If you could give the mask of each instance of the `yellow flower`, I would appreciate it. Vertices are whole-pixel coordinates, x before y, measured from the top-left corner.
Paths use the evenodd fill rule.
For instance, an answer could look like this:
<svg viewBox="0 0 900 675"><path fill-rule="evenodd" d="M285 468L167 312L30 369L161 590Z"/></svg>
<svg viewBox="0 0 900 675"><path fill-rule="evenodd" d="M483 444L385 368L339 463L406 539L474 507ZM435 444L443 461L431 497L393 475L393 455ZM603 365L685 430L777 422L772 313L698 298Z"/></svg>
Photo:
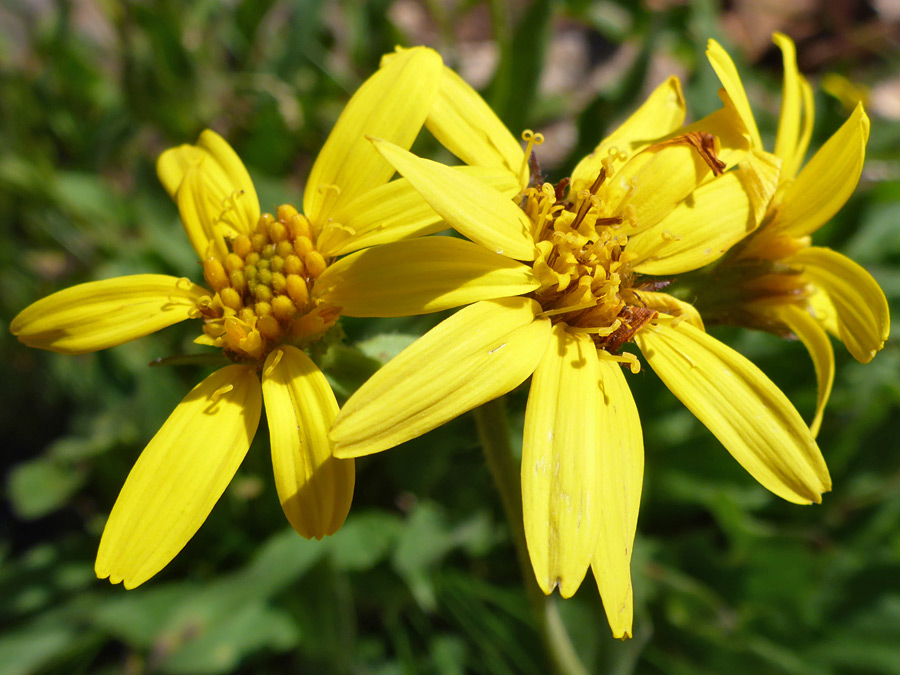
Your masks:
<svg viewBox="0 0 900 675"><path fill-rule="evenodd" d="M87 283L54 294L29 306L13 320L10 329L25 345L75 355L118 345L187 319L202 319L203 332L196 342L221 348L234 363L213 373L188 394L143 451L122 488L103 533L95 567L98 576L133 589L161 570L198 530L236 472L257 430L263 401L267 414L276 487L286 517L302 536L320 538L339 529L349 510L354 484L354 461L334 459L327 434L339 407L323 374L300 348L321 336L341 314L340 288L318 282L328 277L333 256L365 246L434 231L440 219L405 181L388 182L395 172L363 136L372 133L408 148L418 134L436 96L443 62L435 52L422 48L400 53L368 80L351 99L314 164L304 193L304 216L285 204L274 215L261 213L254 186L242 162L227 143L213 131L203 131L197 144L177 147L162 153L157 166L160 180L176 202L188 237L202 263L208 289L172 276L144 274Z"/></svg>
<svg viewBox="0 0 900 675"><path fill-rule="evenodd" d="M801 170L812 131L814 115L813 98L809 84L798 72L794 43L787 36L775 33L774 40L782 51L784 66L783 96L774 154L782 162L778 184L759 229L733 249L714 271L719 281L710 293L724 319L780 333L793 333L804 343L814 362L818 383L817 409L810 429L817 434L834 377L834 355L827 333L837 336L858 361L865 363L872 359L889 335L889 314L886 298L873 277L855 262L829 248L812 246L810 236L823 225L842 207L855 189L861 174L870 125L861 103L841 127ZM751 156L766 157L751 108L734 63L718 43L710 39L707 56L752 137Z"/></svg>
<svg viewBox="0 0 900 675"><path fill-rule="evenodd" d="M757 225L770 176L765 164L760 175L744 168L723 172L746 157L747 139L735 110L727 107L695 125L679 129L685 114L679 83L673 78L659 87L642 107L576 167L567 193L564 183L526 188L514 202L490 186L437 163L420 158L382 139L372 142L448 224L476 243L438 237L406 243L419 249L419 265L426 270L431 263L423 244L440 240L458 256L453 265L464 270L469 260L493 254L499 270L513 263L532 272L538 287L473 303L438 325L380 370L350 398L336 420L331 434L338 457L356 457L393 447L509 391L533 375L527 406L521 471L526 539L538 585L548 594L558 587L563 597L572 596L591 566L615 636L631 635L632 593L629 568L642 485L643 449L640 421L621 365L639 370L637 356L619 349L633 340L658 375L756 479L775 493L796 503L818 502L831 485L827 469L812 435L785 396L749 361L705 333L694 308L658 291L646 274L673 274L697 268L719 257ZM499 163L494 147L508 147L511 134L490 114L490 132L474 133L460 120L458 138L486 139L465 160L490 165ZM485 115L486 106L473 90L453 80L457 104ZM525 155L521 150L502 164L527 179ZM463 158L460 140L453 152ZM448 133L455 125L444 119Z"/></svg>

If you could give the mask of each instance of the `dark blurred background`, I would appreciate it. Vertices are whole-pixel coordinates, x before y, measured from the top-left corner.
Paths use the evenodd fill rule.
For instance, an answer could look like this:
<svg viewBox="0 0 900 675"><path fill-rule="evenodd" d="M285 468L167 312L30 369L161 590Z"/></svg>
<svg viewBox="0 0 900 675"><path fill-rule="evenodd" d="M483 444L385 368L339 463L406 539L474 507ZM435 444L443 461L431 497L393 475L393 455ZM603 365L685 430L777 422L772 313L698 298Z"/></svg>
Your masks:
<svg viewBox="0 0 900 675"><path fill-rule="evenodd" d="M872 271L897 312L900 279L900 1L681 1L674 0L493 2L386 0L369 3L255 0L181 2L6 0L0 7L0 307L6 326L19 310L48 293L83 281L141 272L202 276L173 206L155 177L154 160L165 147L194 140L205 126L223 133L247 164L266 210L283 201L299 203L307 171L348 97L395 45L429 44L483 94L514 133L535 127L548 137L538 155L549 178L559 179L669 74L680 75L694 119L718 108L717 81L703 54L708 37L719 39L736 59L766 139L773 139L780 98L781 60L770 33L784 31L797 42L800 66L817 88L813 150L837 129L859 99L873 120L866 165L857 193L814 243L836 247ZM546 672L498 498L493 491L469 415L398 449L359 461L355 504L343 531L327 541L306 543L287 526L275 496L264 424L235 481L197 535L164 572L131 593L93 578L93 559L106 516L136 456L203 371L194 366L148 368L152 358L194 351L192 327L181 325L119 348L77 358L30 350L0 331L3 501L0 529L0 673L492 673ZM645 486L633 568L636 604L634 640L612 641L592 580L559 608L590 673L900 673L900 353L894 336L871 364L861 367L836 343L837 379L819 439L836 486L819 507L798 507L779 501L755 483L647 369L630 380L641 412L647 453ZM815 376L803 346L760 334L728 329L717 334L761 365L809 419L815 406ZM384 360L438 320L433 316L395 321L346 321L348 343ZM511 394L512 438L519 445L525 392Z"/></svg>

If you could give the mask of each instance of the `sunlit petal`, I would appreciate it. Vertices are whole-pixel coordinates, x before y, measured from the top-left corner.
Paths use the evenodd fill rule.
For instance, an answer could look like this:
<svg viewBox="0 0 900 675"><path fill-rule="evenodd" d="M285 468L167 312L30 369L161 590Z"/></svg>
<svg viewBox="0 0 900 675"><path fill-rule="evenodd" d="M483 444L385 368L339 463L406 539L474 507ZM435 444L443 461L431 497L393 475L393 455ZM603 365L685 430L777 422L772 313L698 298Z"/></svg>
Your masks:
<svg viewBox="0 0 900 675"><path fill-rule="evenodd" d="M333 221L341 225L334 234L327 226L322 232L317 242L317 249L326 257L342 255L367 247L438 232L448 227L407 179L401 178L369 191L346 205L340 204L333 214ZM511 198L518 193L519 187L514 175L504 169L490 167L460 166L453 169L472 177L500 192L503 196Z"/></svg>
<svg viewBox="0 0 900 675"><path fill-rule="evenodd" d="M398 53L357 90L344 109L316 160L310 173L304 193L304 212L317 229L327 221L336 205L352 201L360 195L387 182L395 171L378 154L364 136L370 135L386 139L408 149L419 132L432 106L441 77L442 61L438 53L423 46Z"/></svg>
<svg viewBox="0 0 900 675"><path fill-rule="evenodd" d="M516 297L480 302L463 309L427 333L381 369L346 402L336 420L330 437L336 442L335 455L341 457L354 457L381 451L418 436L473 408L508 392L523 382L535 369L549 338L550 321L535 319L542 309L534 300Z"/></svg>
<svg viewBox="0 0 900 675"><path fill-rule="evenodd" d="M10 324L10 330L20 341L29 346L63 353L78 354L95 351L118 345L146 335L189 318L196 313L197 302L210 293L186 279L163 275L143 274L85 283L57 292L30 305L17 315Z"/></svg>
<svg viewBox="0 0 900 675"><path fill-rule="evenodd" d="M679 80L675 77L670 77L655 89L642 105L614 131L605 138L594 150L577 164L571 175L573 184L577 184L581 182L592 183L602 169L602 160L608 156L610 149L615 148L619 151L631 154L638 152L654 141L673 132L681 126L685 117L685 104Z"/></svg>
<svg viewBox="0 0 900 675"><path fill-rule="evenodd" d="M426 126L441 144L466 164L490 167L502 167L517 178L525 155L520 143L509 131L478 93L449 68L444 67L437 96L426 121Z"/></svg>
<svg viewBox="0 0 900 675"><path fill-rule="evenodd" d="M783 205L777 216L777 228L797 238L814 232L831 218L846 202L855 189L862 171L870 124L862 106L858 105L851 116L841 127L817 152L786 191L783 197Z"/></svg>
<svg viewBox="0 0 900 675"><path fill-rule="evenodd" d="M664 383L719 440L745 469L765 487L786 500L797 503L821 502L821 493L830 490L831 484L826 465L812 435L797 411L780 390L750 361L714 338L685 323L672 327L663 321L643 330L634 337L645 358Z"/></svg>
<svg viewBox="0 0 900 675"><path fill-rule="evenodd" d="M806 147L801 148L801 134L804 98L803 87L798 69L794 42L787 36L781 33L774 33L773 40L782 52L784 75L782 91L782 101L774 153L783 160L784 179L792 179L802 164Z"/></svg>
<svg viewBox="0 0 900 675"><path fill-rule="evenodd" d="M627 205L633 206L637 224L628 232L638 233L648 229L658 223L712 174L710 167L697 151L686 145L664 145L647 148L624 164L601 189L599 194L604 201L609 201L609 213L622 213Z"/></svg>
<svg viewBox="0 0 900 675"><path fill-rule="evenodd" d="M735 64L719 43L711 38L708 42L706 54L719 79L739 113L750 135L752 148L762 149L762 141L745 91Z"/></svg>
<svg viewBox="0 0 900 675"><path fill-rule="evenodd" d="M524 526L529 553L539 587L547 595L558 587L562 597L570 597L580 586L595 551L601 518L608 516L599 509L599 482L600 478L598 420L599 399L596 347L588 336L568 333L565 324L555 324L544 354L534 374L526 408L521 472Z"/></svg>
<svg viewBox="0 0 900 675"><path fill-rule="evenodd" d="M836 313L839 336L855 359L863 363L869 362L882 347L890 332L890 321L888 305L883 292L874 279L866 270L845 256L824 247L808 247L785 261L791 264L803 265L805 276L830 298Z"/></svg>
<svg viewBox="0 0 900 675"><path fill-rule="evenodd" d="M621 638L631 637L632 631L633 604L630 566L642 489L644 460L642 432L638 412L620 364L609 359L600 359L598 365L599 384L600 388L598 434L600 439L598 464L600 473L600 533L592 561L592 569L614 637Z"/></svg>
<svg viewBox="0 0 900 675"><path fill-rule="evenodd" d="M330 265L315 283L314 294L331 305L340 306L345 316L380 317L404 316L434 312L482 300L528 293L540 286L530 267L489 251L474 243L451 237L437 236L398 242L356 252Z"/></svg>
<svg viewBox="0 0 900 675"><path fill-rule="evenodd" d="M390 143L380 140L372 139L376 148L410 183L449 225L467 237L491 251L519 260L534 260L534 244L530 234L531 222L522 210L510 199L495 189L481 182L477 178L455 170L437 162L420 158Z"/></svg>
<svg viewBox="0 0 900 675"><path fill-rule="evenodd" d="M681 273L697 269L719 258L732 246L754 230L758 222L755 218L746 186L746 171L732 171L697 188L690 198L680 203L654 227L630 237L627 248L628 254L635 256L634 270L643 274L664 275Z"/></svg>
<svg viewBox="0 0 900 675"><path fill-rule="evenodd" d="M125 588L134 588L153 576L174 558L203 523L235 474L248 449L257 428L261 409L261 396L258 378L253 370L244 366L233 365L218 370L194 388L182 401L143 451L131 471L115 503L103 533L95 566L98 578L109 578L112 583L124 582Z"/></svg>
<svg viewBox="0 0 900 675"><path fill-rule="evenodd" d="M235 152L221 136L208 129L202 132L195 146L183 145L164 151L157 163L157 173L165 188L177 203L190 240L201 259L206 258L209 242L248 232L257 224L260 213L258 197L248 172Z"/></svg>
<svg viewBox="0 0 900 675"><path fill-rule="evenodd" d="M817 436L822 421L824 410L832 389L835 367L834 354L831 342L824 328L802 307L792 304L781 303L770 306L767 311L774 318L788 327L804 345L812 358L817 379L817 403L815 415L810 425L810 430L813 436Z"/></svg>
<svg viewBox="0 0 900 675"><path fill-rule="evenodd" d="M337 531L343 523L350 509L355 481L354 460L333 458L328 432L338 412L338 403L325 377L308 356L295 347L285 345L272 352L268 357L263 368L262 387L271 442L272 459L276 488L285 515L296 531L304 537L320 539Z"/></svg>

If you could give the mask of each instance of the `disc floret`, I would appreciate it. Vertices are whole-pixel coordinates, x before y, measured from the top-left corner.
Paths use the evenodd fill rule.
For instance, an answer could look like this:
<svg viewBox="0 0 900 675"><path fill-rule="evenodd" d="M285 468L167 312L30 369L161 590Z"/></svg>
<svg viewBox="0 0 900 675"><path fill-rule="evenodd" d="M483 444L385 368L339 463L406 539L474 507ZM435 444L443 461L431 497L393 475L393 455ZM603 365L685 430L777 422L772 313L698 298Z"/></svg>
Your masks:
<svg viewBox="0 0 900 675"><path fill-rule="evenodd" d="M198 302L198 310L205 323L203 329L204 335L197 341L222 348L227 356L237 362L257 361L260 365L276 346L287 343L302 346L318 338L338 320L340 308L325 304L313 297L312 290L316 280L328 266L328 260L316 249L316 237L307 218L292 206L286 204L278 207L276 214L263 213L251 233L240 234L226 242L227 254L222 258L212 254L203 261L204 277L215 294Z"/></svg>
<svg viewBox="0 0 900 675"><path fill-rule="evenodd" d="M523 207L532 222L536 253L534 270L542 286L532 294L553 323L564 322L572 332L588 334L598 348L638 369L638 362L630 354L618 355L619 348L656 315L657 311L641 306L634 288L636 277L627 251L628 231L636 228L634 207L623 207L621 215L612 216L604 215L604 205L597 193L612 170L613 154L590 187L566 194L566 182L554 186L548 183L525 190Z"/></svg>

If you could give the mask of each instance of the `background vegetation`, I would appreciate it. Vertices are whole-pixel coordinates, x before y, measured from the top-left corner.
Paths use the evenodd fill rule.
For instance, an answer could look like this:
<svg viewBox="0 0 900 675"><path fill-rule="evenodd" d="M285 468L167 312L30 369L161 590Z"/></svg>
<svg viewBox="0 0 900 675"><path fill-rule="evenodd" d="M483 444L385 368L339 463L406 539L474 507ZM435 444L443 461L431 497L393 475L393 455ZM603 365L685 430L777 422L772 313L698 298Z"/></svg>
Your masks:
<svg viewBox="0 0 900 675"><path fill-rule="evenodd" d="M707 37L717 37L736 56L767 134L776 124L781 61L769 38L774 29L796 38L803 72L838 93L842 74L860 87L840 100L818 89L814 148L838 128L855 96L867 99L873 124L866 169L855 197L815 240L854 257L877 277L897 314L900 297L900 34L896 1L776 3L763 15L759 3L661 0L495 2L384 0L370 3L256 0L180 2L10 0L0 10L0 318L4 324L31 301L77 282L142 271L201 277L173 206L155 178L154 159L169 145L192 141L208 125L226 135L250 168L265 207L300 199L305 174L347 97L395 44L429 44L481 90L512 129L540 128L548 138L539 157L556 180L669 73L681 74L694 118L718 107L715 78L703 55ZM541 673L545 670L507 529L468 415L406 446L360 461L354 509L341 533L323 542L305 542L289 529L275 497L264 424L234 483L199 532L166 571L131 593L95 579L91 567L102 527L125 477L143 446L202 373L198 367L147 368L152 358L191 351L191 327L179 326L125 346L78 358L29 350L0 330L3 514L0 529L0 672L7 673L456 673ZM648 466L633 569L637 608L634 640L611 640L592 581L560 605L577 649L593 673L900 673L900 354L895 335L871 365L859 366L837 343L838 376L819 440L836 485L821 506L804 508L783 503L756 485L647 369L631 380L644 424ZM816 399L812 365L800 344L735 330L722 333L778 382L808 417ZM382 360L438 319L427 317L399 322L347 321L348 336L370 357ZM519 445L525 392L512 394L512 437Z"/></svg>

